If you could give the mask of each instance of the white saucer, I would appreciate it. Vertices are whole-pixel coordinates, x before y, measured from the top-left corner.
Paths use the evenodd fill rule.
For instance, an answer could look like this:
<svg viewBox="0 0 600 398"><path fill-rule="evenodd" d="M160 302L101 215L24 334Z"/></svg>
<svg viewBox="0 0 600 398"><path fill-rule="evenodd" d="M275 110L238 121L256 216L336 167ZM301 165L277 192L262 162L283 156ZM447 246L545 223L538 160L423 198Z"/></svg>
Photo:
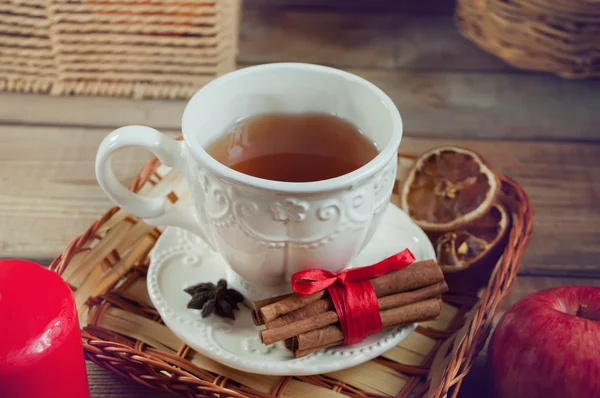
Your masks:
<svg viewBox="0 0 600 398"><path fill-rule="evenodd" d="M209 248L200 238L182 229L170 227L163 232L153 249L147 280L149 296L165 323L178 337L195 350L230 367L253 373L276 375L307 375L331 372L355 366L374 358L397 345L415 329L416 325L393 328L369 337L359 344L343 347L334 347L314 353L302 358L294 359L289 351L280 342L266 347L260 341L258 333L262 328L254 326L251 317L251 311L245 306L235 313L236 320L232 321L213 316L202 319L198 310L186 309L190 296L182 290L193 284L209 281L215 282L226 277L227 266L221 256ZM370 242L350 266L371 265L406 248L410 249L418 261L435 258L435 252L427 236L402 210L391 204L385 214L381 225Z"/></svg>

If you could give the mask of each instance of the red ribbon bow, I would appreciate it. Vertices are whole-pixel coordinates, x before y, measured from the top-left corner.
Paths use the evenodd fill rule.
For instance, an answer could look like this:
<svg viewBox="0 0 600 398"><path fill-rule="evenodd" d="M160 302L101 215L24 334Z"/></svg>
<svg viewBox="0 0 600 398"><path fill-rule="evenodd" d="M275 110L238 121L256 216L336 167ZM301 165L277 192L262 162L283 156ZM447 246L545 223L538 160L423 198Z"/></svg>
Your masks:
<svg viewBox="0 0 600 398"><path fill-rule="evenodd" d="M312 294L327 288L334 306L345 338L343 344L347 345L358 343L368 336L381 331L382 325L377 299L370 279L383 275L391 271L401 269L412 263L415 259L410 250L406 249L401 252L370 266L345 270L338 274L323 269L311 269L297 272L292 277L292 288L303 296Z"/></svg>

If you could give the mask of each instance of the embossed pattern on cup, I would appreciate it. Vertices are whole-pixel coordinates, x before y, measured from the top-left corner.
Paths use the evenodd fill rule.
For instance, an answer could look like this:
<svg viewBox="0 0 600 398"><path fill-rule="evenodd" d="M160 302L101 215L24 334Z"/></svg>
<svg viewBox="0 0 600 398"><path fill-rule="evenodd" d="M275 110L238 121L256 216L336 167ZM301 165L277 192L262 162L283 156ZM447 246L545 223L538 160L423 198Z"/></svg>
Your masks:
<svg viewBox="0 0 600 398"><path fill-rule="evenodd" d="M394 155L384 167L372 177L348 189L342 189L322 194L301 194L257 189L247 185L228 181L209 171L197 162L191 161L187 170L187 177L200 221L207 227L207 235L216 248L234 268L239 275L252 283L273 286L288 281L293 273L303 269L319 267L335 272L341 271L370 240L388 203L393 188L398 158Z"/></svg>

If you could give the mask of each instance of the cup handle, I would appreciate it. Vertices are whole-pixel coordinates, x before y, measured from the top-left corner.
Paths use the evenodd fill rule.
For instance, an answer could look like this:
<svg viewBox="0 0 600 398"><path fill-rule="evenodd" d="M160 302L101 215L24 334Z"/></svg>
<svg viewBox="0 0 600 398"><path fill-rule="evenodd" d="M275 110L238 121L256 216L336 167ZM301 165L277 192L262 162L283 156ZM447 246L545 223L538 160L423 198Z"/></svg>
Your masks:
<svg viewBox="0 0 600 398"><path fill-rule="evenodd" d="M121 148L138 146L146 149L153 153L164 165L185 173L185 150L183 141L177 141L149 127L135 125L122 127L113 131L102 142L98 150L95 165L96 177L101 187L110 199L124 210L143 219L147 223L153 225L166 225L184 228L196 234L212 247L214 246L197 220L193 206L189 203L178 203L167 209L167 197L145 197L130 191L119 182L114 173L111 164L111 156L113 152Z"/></svg>

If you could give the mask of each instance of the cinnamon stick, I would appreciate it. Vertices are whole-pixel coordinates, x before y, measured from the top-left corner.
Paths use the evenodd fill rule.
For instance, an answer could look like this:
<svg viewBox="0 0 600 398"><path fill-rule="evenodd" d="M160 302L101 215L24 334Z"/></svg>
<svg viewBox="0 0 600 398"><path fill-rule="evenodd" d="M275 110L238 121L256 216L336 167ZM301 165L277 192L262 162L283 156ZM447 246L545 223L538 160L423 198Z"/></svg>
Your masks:
<svg viewBox="0 0 600 398"><path fill-rule="evenodd" d="M441 300L437 298L433 298L404 306L382 311L381 314L383 328L387 328L404 324L409 324L414 322L435 319L441 312ZM335 345L341 343L345 337L339 325L330 325L297 336L292 339L292 347L295 354L302 353L314 348Z"/></svg>
<svg viewBox="0 0 600 398"><path fill-rule="evenodd" d="M288 350L293 351L293 339L291 338L284 340L284 345Z"/></svg>
<svg viewBox="0 0 600 398"><path fill-rule="evenodd" d="M379 277L370 279L377 297L387 296L396 293L413 290L439 282L443 281L444 277L440 268L433 260L429 260L413 263L402 269L394 271ZM256 314L252 314L255 321L267 324L279 317L308 306L326 297L326 291L321 291L301 298L300 294L293 294L282 299L278 298L275 302L256 308ZM320 303L315 305L309 310L313 315L316 307L323 308L328 308L329 304ZM280 321L274 325L270 325L270 327L277 327L288 322ZM297 317L291 316L289 320L294 321Z"/></svg>
<svg viewBox="0 0 600 398"><path fill-rule="evenodd" d="M447 284L443 281L419 289L408 292L395 294L383 297L378 299L379 309L383 310L408 304L434 297L447 291ZM300 320L312 317L327 311L335 310L330 298L327 296L322 299L312 303L304 307L281 316L265 324L268 329L280 327Z"/></svg>
<svg viewBox="0 0 600 398"><path fill-rule="evenodd" d="M344 336L339 325L330 325L319 329L317 329L307 333L296 336L291 339L290 349L296 356L296 353L310 350L329 345L337 345L342 343L344 339Z"/></svg>
<svg viewBox="0 0 600 398"><path fill-rule="evenodd" d="M307 315L307 317L289 323L285 323L277 327L269 328L260 332L261 341L267 345L324 327L335 323L339 321L338 315L333 308L330 300L321 300L333 309L331 310L317 314L313 316L308 316L309 312L303 312L299 315ZM417 303L426 299L439 296L443 292L447 291L447 286L444 281L414 291L395 294L378 299L378 303L383 323L383 317L387 310L399 307L403 307L409 304Z"/></svg>
<svg viewBox="0 0 600 398"><path fill-rule="evenodd" d="M444 281L444 276L440 267L434 260L428 260L427 261L415 262L402 269L388 273L382 276L370 279L377 297L383 297L395 293L413 290L439 282Z"/></svg>
<svg viewBox="0 0 600 398"><path fill-rule="evenodd" d="M260 333L260 337L263 344L268 345L320 328L338 322L339 318L335 311L328 311L309 318L305 319L276 328L262 330Z"/></svg>
<svg viewBox="0 0 600 398"><path fill-rule="evenodd" d="M257 312L257 319L264 323L270 322L279 316L306 306L324 297L326 293L326 289L307 296L303 297L296 293L273 303L260 308Z"/></svg>
<svg viewBox="0 0 600 398"><path fill-rule="evenodd" d="M253 309L252 314L252 318L255 325L258 326L265 323L260 319L260 309L268 305L276 302L288 297L293 294L285 294L285 295L274 297L268 298L261 300L254 301L252 304Z"/></svg>
<svg viewBox="0 0 600 398"><path fill-rule="evenodd" d="M440 295L448 291L448 287L445 281L443 281L419 289L407 292L386 296L378 299L378 303L380 311L391 309L404 306L433 298L439 298Z"/></svg>
<svg viewBox="0 0 600 398"><path fill-rule="evenodd" d="M304 307L278 317L271 321L265 324L268 330L269 329L280 327L304 319L312 317L324 312L329 311L334 309L334 307L330 297L327 296Z"/></svg>

